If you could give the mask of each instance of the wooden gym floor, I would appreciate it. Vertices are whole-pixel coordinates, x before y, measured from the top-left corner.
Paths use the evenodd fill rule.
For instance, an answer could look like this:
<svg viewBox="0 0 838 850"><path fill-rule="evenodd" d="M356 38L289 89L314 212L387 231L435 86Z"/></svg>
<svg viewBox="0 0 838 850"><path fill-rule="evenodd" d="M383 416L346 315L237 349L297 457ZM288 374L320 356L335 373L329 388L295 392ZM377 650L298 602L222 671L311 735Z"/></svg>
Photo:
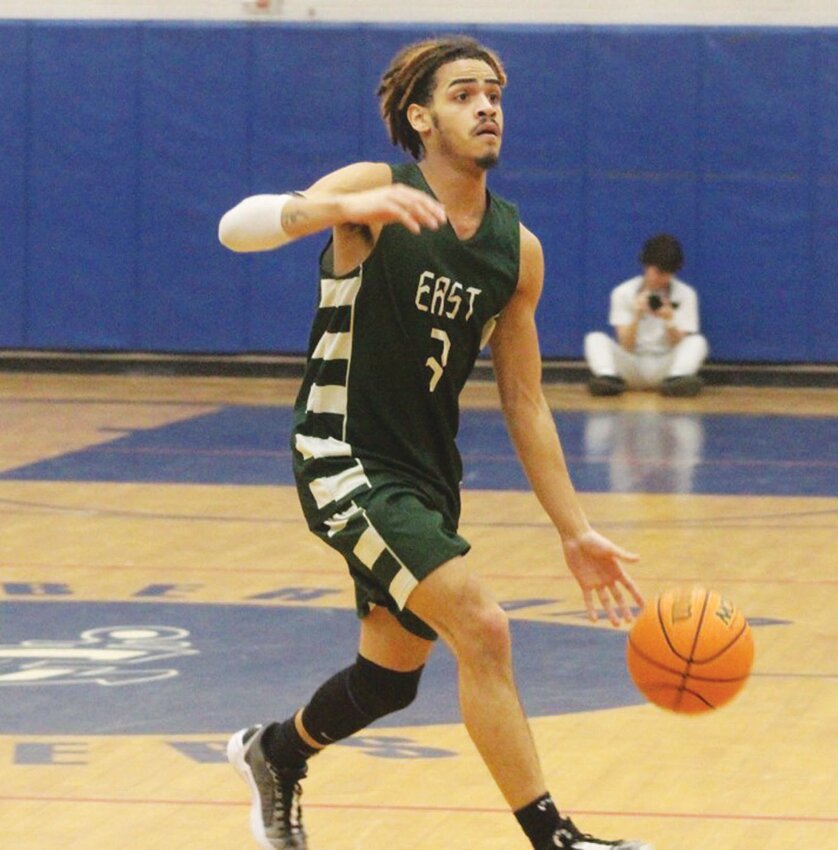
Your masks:
<svg viewBox="0 0 838 850"><path fill-rule="evenodd" d="M287 427L295 380L0 373L0 846L4 850L245 850L250 846L247 790L222 758L226 737L239 726L285 716L328 674L352 660L355 635L351 590L340 561L305 530L288 474ZM548 387L576 483L595 526L643 557L633 573L648 598L671 584L703 583L731 597L752 620L757 652L753 677L733 704L709 716L684 718L642 703L627 678L623 662L625 632L583 622L579 590L565 572L555 534L520 478L500 421L493 387L477 382L467 388L463 432L466 479L462 532L474 543L471 558L512 615L520 686L554 796L587 832L648 838L660 850L773 850L838 847L835 798L838 730L835 606L838 497L836 390L711 387L696 400L666 400L643 392L614 400L590 399L577 384ZM312 850L428 850L475 847L492 850L527 847L457 720L453 661L441 646L430 663L419 700L408 712L326 752L313 761L303 797Z"/></svg>

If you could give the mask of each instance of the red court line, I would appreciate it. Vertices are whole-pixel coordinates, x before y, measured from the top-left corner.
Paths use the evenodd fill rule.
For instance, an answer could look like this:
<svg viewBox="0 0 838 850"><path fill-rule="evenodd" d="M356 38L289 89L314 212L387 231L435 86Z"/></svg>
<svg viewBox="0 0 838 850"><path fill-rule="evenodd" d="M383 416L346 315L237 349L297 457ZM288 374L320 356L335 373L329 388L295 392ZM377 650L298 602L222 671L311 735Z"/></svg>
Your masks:
<svg viewBox="0 0 838 850"><path fill-rule="evenodd" d="M726 529L741 528L745 530L766 527L775 528L808 529L821 527L834 528L832 524L821 526L805 525L801 526L789 524L787 520L817 517L829 518L838 514L838 508L821 509L775 513L714 516L692 518L677 518L670 520L611 520L602 517L596 524L601 527L646 530L675 528L681 530L692 528L702 529L710 525L717 525ZM264 518L250 516L164 513L139 510L116 509L79 505L75 506L0 497L0 506L45 512L145 519L203 522L226 522L282 525L301 522L298 517L283 517L278 515ZM552 530L553 525L546 519L527 522L484 521L465 518L462 523L463 527L493 527Z"/></svg>
<svg viewBox="0 0 838 850"><path fill-rule="evenodd" d="M229 574L233 568L226 566L188 566L84 563L58 563L44 562L0 561L0 569L48 569L53 575L62 570L90 570L163 573L170 575L177 573L190 573ZM341 580L346 576L341 567L329 568L276 566L272 567L235 567L236 575L272 575L280 579L284 576L330 576ZM829 586L838 584L838 578L756 577L739 578L726 576L714 580L721 584L762 585L772 585ZM494 580L505 580L565 582L577 581L569 572L560 572L563 568L557 559L557 573L527 573L509 574L489 572L481 574L484 578ZM644 584L653 582L686 584L707 582L707 576L687 576L679 573L671 576L648 576L643 579ZM37 598L47 600L47 596ZM165 601L164 597L155 601Z"/></svg>
<svg viewBox="0 0 838 850"><path fill-rule="evenodd" d="M723 457L698 459L694 461L636 456L629 456L621 459L621 463L628 467L663 469L673 469L710 467L753 466L784 469L805 468L830 468L838 465L838 461L820 458L801 459ZM91 444L78 448L68 448L66 453L79 454L85 452L120 455L235 457L258 457L291 458L291 449L254 449L182 447L172 446L119 446L109 442ZM515 453L483 452L462 450L463 461L498 463L518 462ZM588 456L568 453L564 456L568 462L597 466L608 466L612 461L608 458L592 458ZM109 438L114 441L134 434L134 428L116 429L123 435ZM26 457L23 453L6 452L5 457ZM26 464L47 462L60 458L60 454L57 458L45 458L39 461L31 461Z"/></svg>
<svg viewBox="0 0 838 850"><path fill-rule="evenodd" d="M714 820L758 821L808 823L838 823L838 817L779 814L768 815L744 813L628 811L612 811L593 809L564 809L568 814L634 818ZM38 795L0 795L0 802L76 803L87 804L200 806L246 807L250 805L250 801L141 798L79 797ZM484 814L508 814L508 810L500 807L446 806L393 804L316 803L308 802L307 809L398 812L426 812Z"/></svg>
<svg viewBox="0 0 838 850"><path fill-rule="evenodd" d="M188 566L84 563L54 563L44 562L0 561L0 569L47 569L54 575L63 570L90 570L163 573L169 575L185 573L232 574L233 568L226 566ZM272 575L279 579L285 576L328 576L343 580L345 573L340 566L332 568L294 567L277 566L273 567L235 567L236 575ZM712 580L719 583L760 586L771 585L829 586L838 584L838 578L763 577L738 578L726 576ZM510 574L487 572L481 574L485 579L504 580L564 582L577 581L572 574L558 571L564 569L557 559L557 573L526 573ZM709 580L706 576L687 576L679 573L671 576L648 576L643 579L644 584L654 582L659 583L700 584ZM67 596L56 595L55 599L66 600ZM48 596L38 596L39 600L47 600ZM164 596L154 601L166 601Z"/></svg>

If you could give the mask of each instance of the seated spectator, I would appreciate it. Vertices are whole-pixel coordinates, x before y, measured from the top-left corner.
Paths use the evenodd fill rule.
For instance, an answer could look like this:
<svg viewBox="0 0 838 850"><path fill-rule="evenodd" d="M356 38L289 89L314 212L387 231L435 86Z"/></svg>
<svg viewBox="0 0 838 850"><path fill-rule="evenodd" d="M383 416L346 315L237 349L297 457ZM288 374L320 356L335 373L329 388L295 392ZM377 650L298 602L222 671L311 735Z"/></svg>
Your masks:
<svg viewBox="0 0 838 850"><path fill-rule="evenodd" d="M680 242L669 234L660 234L647 239L640 256L643 273L616 286L611 293L609 322L615 329L616 340L603 332L590 332L585 339L585 358L592 373L588 387L593 395L618 395L626 389L656 389L666 396L696 396L704 384L697 374L708 353L707 341L699 332L698 298L694 288L674 276L683 266L684 258Z"/></svg>

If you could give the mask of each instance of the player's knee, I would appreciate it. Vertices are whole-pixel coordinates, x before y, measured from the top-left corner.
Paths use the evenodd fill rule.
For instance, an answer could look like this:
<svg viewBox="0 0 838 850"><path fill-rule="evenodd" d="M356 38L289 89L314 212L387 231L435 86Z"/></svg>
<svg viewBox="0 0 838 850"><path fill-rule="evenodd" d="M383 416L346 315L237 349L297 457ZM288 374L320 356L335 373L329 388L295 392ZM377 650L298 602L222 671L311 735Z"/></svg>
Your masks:
<svg viewBox="0 0 838 850"><path fill-rule="evenodd" d="M480 642L484 651L490 658L504 660L511 654L511 633L508 615L498 605L494 604L486 609L480 617L478 624L480 632Z"/></svg>
<svg viewBox="0 0 838 850"><path fill-rule="evenodd" d="M349 675L349 693L359 709L372 719L376 719L405 708L413 702L417 695L423 667L413 671L405 672L391 670L380 666L359 655Z"/></svg>
<svg viewBox="0 0 838 850"><path fill-rule="evenodd" d="M422 600L423 607L417 613L423 614L449 646L460 664L483 668L507 665L511 656L511 638L508 616L493 598L479 578L458 563L449 573L446 582L436 588L436 596Z"/></svg>
<svg viewBox="0 0 838 850"><path fill-rule="evenodd" d="M466 627L458 636L454 649L459 660L481 665L502 666L507 664L511 654L511 633L508 615L495 602L488 602L470 611L465 619Z"/></svg>

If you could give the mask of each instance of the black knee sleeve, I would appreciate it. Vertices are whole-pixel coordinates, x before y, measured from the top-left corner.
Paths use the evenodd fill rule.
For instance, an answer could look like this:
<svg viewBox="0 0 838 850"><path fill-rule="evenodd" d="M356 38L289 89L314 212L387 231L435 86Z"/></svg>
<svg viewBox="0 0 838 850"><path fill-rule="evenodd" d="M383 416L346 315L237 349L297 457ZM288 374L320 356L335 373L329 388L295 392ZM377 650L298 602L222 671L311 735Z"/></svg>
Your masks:
<svg viewBox="0 0 838 850"><path fill-rule="evenodd" d="M408 672L398 672L380 666L358 655L355 665L350 669L349 686L351 696L360 709L371 717L371 721L407 707L413 702L417 694L420 679L424 668Z"/></svg>
<svg viewBox="0 0 838 850"><path fill-rule="evenodd" d="M393 671L378 665L358 655L355 664L339 672L320 687L303 711L302 720L306 732L317 742L324 745L343 739L364 728L375 720L410 705L416 697L423 668L408 672Z"/></svg>

